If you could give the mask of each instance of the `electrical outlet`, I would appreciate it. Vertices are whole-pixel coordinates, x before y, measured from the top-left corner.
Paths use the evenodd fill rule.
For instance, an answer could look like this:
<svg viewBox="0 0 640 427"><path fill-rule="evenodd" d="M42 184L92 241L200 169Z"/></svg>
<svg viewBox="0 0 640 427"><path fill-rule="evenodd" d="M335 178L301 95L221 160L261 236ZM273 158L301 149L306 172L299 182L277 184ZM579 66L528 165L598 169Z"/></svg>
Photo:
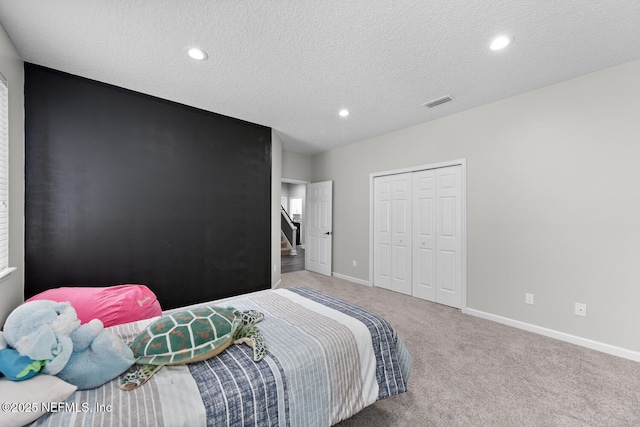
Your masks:
<svg viewBox="0 0 640 427"><path fill-rule="evenodd" d="M575 315L585 317L587 316L587 305L583 303L577 303L576 301L575 306Z"/></svg>
<svg viewBox="0 0 640 427"><path fill-rule="evenodd" d="M532 294L526 293L525 296L525 303L528 304L533 305L534 303L534 295Z"/></svg>
<svg viewBox="0 0 640 427"><path fill-rule="evenodd" d="M355 266L356 268L356 260L353 260L352 264L354 268Z"/></svg>

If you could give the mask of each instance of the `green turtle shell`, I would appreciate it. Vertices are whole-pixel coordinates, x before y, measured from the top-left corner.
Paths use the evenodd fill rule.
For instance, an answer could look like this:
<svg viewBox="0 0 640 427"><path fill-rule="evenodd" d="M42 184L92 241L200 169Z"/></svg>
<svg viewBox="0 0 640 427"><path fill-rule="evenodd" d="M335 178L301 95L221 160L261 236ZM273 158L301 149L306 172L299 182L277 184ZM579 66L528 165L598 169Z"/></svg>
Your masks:
<svg viewBox="0 0 640 427"><path fill-rule="evenodd" d="M240 312L232 308L225 308L207 306L190 309L182 310L163 317L154 322L138 335L131 345L131 349L137 359L136 364L174 365L190 363L207 359L219 353L232 343L234 332L242 323L242 316Z"/></svg>

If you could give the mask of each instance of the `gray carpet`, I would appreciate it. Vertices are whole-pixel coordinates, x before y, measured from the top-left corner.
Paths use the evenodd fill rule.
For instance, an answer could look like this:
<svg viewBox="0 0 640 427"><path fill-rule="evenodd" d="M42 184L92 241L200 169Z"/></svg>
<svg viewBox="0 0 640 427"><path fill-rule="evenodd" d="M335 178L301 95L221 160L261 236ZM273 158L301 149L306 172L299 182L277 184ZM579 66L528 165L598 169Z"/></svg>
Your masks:
<svg viewBox="0 0 640 427"><path fill-rule="evenodd" d="M464 314L451 308L379 288L373 288L305 271L282 274L282 287L308 286L358 305L381 315L393 325L407 346L413 359L413 367L406 394L379 401L338 425L343 427L438 426L640 426L640 363L627 360ZM638 327L630 327L630 331L637 333Z"/></svg>

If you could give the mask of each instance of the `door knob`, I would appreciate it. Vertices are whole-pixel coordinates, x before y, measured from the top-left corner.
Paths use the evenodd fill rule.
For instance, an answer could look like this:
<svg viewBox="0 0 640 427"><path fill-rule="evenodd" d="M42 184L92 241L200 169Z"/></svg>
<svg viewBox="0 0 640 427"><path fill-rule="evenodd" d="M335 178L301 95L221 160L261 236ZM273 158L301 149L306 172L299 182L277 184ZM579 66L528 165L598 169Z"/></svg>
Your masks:
<svg viewBox="0 0 640 427"><path fill-rule="evenodd" d="M333 233L330 231L326 232L325 231L324 235L330 235Z"/></svg>

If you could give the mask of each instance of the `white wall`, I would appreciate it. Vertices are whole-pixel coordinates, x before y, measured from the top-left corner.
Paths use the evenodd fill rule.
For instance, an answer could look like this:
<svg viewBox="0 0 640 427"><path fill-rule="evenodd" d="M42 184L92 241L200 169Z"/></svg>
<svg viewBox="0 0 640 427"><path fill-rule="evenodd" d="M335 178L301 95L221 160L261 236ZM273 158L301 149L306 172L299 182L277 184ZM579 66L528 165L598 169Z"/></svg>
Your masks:
<svg viewBox="0 0 640 427"><path fill-rule="evenodd" d="M313 181L334 180L334 229L333 264L335 273L368 281L369 227L369 173L463 158L467 159L468 308L634 351L640 351L640 311L637 306L640 296L640 86L640 61L635 61L427 123L316 155L313 159ZM573 315L575 302L587 303L588 316L584 318ZM525 293L535 294L535 305L524 305ZM358 268L352 267L351 260L357 260Z"/></svg>
<svg viewBox="0 0 640 427"><path fill-rule="evenodd" d="M282 150L282 168L281 175L283 179L302 181L311 181L312 157L308 155Z"/></svg>
<svg viewBox="0 0 640 427"><path fill-rule="evenodd" d="M23 62L3 28L0 25L0 71L8 81L9 93L9 234L9 266L18 268L9 278L0 283L0 326L4 323L6 315L14 308L23 302L24 292L24 151L25 147L24 128L24 79Z"/></svg>
<svg viewBox="0 0 640 427"><path fill-rule="evenodd" d="M289 185L291 184L285 183L281 183L281 206L283 206L288 213L289 209L288 200L289 196ZM287 199L287 203L283 203L282 200L283 197Z"/></svg>

